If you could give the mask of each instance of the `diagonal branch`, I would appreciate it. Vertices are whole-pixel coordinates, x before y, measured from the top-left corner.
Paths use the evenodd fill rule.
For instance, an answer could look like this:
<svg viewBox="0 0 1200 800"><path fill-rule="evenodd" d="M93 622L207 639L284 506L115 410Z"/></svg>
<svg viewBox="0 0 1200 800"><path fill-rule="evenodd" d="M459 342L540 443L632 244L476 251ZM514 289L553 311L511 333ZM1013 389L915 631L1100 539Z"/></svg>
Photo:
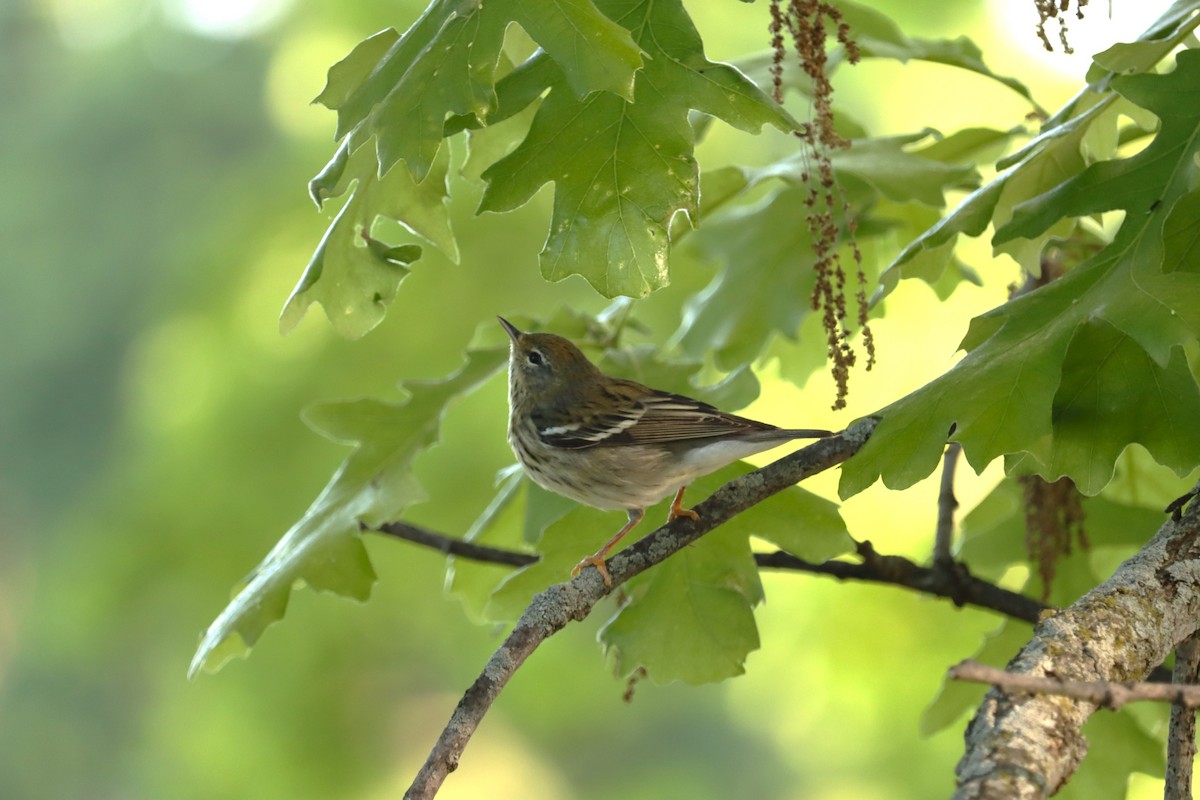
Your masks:
<svg viewBox="0 0 1200 800"><path fill-rule="evenodd" d="M1032 639L1010 663L1008 673L1086 681L1122 682L1142 678L1200 626L1200 504L1193 504L1176 520L1167 521L1150 542L1107 579L1066 609L1038 623ZM1099 704L1086 700L1069 701L1043 695L1010 695L995 689L989 691L966 732L966 750L957 768L958 787L955 796L959 800L996 797L1039 798L1055 793L1074 773L1087 750L1079 729Z"/></svg>
<svg viewBox="0 0 1200 800"><path fill-rule="evenodd" d="M821 440L761 469L735 479L694 508L701 518L697 522L683 517L661 527L613 557L608 564L613 586L606 589L597 571L587 569L569 582L554 585L535 596L507 638L490 658L481 673L464 695L405 795L406 800L427 800L434 797L448 774L456 768L469 739L508 680L541 643L573 620L583 620L599 600L624 582L660 562L744 510L796 483L842 462L861 449L875 427L874 420L861 420L837 436Z"/></svg>

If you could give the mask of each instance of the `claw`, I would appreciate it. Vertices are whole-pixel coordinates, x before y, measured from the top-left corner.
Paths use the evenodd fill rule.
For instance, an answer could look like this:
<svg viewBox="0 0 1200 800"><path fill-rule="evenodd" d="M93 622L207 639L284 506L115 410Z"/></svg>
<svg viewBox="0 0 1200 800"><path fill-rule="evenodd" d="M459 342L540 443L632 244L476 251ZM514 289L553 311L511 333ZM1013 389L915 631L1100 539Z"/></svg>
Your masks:
<svg viewBox="0 0 1200 800"><path fill-rule="evenodd" d="M687 517L694 521L698 521L700 517L694 510L683 508L681 504L684 493L687 487L685 485L678 490L671 505L668 517L668 523L682 517Z"/></svg>
<svg viewBox="0 0 1200 800"><path fill-rule="evenodd" d="M585 568L589 566L595 567L600 574L604 582L606 588L611 588L612 584L611 576L607 568L604 556L598 553L584 559L572 568L570 576L575 577Z"/></svg>
<svg viewBox="0 0 1200 800"><path fill-rule="evenodd" d="M571 576L576 577L585 567L592 566L598 570L602 577L606 588L612 588L612 579L605 562L607 555L624 536L641 521L644 515L644 509L628 509L628 522L597 552L578 563L571 571Z"/></svg>

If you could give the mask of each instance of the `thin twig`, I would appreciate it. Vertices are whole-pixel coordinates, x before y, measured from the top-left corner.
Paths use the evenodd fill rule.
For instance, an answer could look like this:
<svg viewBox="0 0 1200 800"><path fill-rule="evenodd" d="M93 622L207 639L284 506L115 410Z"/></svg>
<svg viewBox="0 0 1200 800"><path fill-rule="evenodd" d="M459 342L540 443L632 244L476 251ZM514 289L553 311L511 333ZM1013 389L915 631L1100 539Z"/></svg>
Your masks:
<svg viewBox="0 0 1200 800"><path fill-rule="evenodd" d="M478 561L517 567L523 567L537 562L540 557L534 554L476 544L460 538L453 537L400 521L395 521L373 526L363 523L359 526L364 530L384 534L429 547L445 554L458 556Z"/></svg>
<svg viewBox="0 0 1200 800"><path fill-rule="evenodd" d="M798 570L812 573L829 575L840 580L856 580L900 586L924 593L949 599L960 607L969 605L994 611L1019 620L1036 623L1047 607L1036 600L970 575L964 565L953 562L948 570L923 567L904 557L877 553L868 540L856 545L862 563L840 561L808 562L782 551L768 554L756 554L756 562L761 567Z"/></svg>
<svg viewBox="0 0 1200 800"><path fill-rule="evenodd" d="M1192 800L1192 783L1193 763L1196 752L1196 717L1194 709L1175 704L1171 709L1168 740L1168 755L1165 779L1164 800ZM1200 632L1191 635L1176 647L1173 680L1174 684L1195 684L1200 678Z"/></svg>
<svg viewBox="0 0 1200 800"><path fill-rule="evenodd" d="M728 483L695 508L700 518L697 522L685 517L666 524L608 561L613 586L606 588L597 570L585 570L568 582L552 586L535 596L504 643L495 651L471 687L465 693L404 797L408 800L428 800L435 797L446 776L457 767L466 744L504 686L529 655L546 639L571 621L584 619L599 600L629 579L660 562L734 516L787 487L846 460L864 445L876 425L873 420L863 420L835 437L822 439L769 465Z"/></svg>
<svg viewBox="0 0 1200 800"><path fill-rule="evenodd" d="M954 493L954 481L957 463L962 449L958 442L949 442L944 455L938 503L938 513L933 554L934 566L940 568L952 568L954 563L952 553L955 512L959 505Z"/></svg>
<svg viewBox="0 0 1200 800"><path fill-rule="evenodd" d="M1200 482L1197 485L1183 495L1177 498L1167 505L1163 512L1171 514L1172 520L1178 522L1181 518L1183 511L1192 500L1200 495Z"/></svg>
<svg viewBox="0 0 1200 800"><path fill-rule="evenodd" d="M949 669L948 676L952 680L991 684L1007 692L1057 695L1087 702L1099 707L1118 710L1127 703L1143 701L1174 703L1192 709L1200 707L1200 685L1188 684L1135 682L1081 681L1025 674L1015 674L968 659Z"/></svg>

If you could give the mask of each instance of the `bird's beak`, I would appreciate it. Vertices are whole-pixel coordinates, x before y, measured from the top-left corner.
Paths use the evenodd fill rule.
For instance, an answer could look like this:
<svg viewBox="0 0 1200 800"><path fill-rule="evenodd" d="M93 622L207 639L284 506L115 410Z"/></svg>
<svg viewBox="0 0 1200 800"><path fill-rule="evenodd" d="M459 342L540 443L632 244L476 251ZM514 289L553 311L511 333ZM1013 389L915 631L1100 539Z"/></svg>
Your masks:
<svg viewBox="0 0 1200 800"><path fill-rule="evenodd" d="M504 328L514 343L515 343L522 334L522 332L502 317L497 316L497 319Z"/></svg>

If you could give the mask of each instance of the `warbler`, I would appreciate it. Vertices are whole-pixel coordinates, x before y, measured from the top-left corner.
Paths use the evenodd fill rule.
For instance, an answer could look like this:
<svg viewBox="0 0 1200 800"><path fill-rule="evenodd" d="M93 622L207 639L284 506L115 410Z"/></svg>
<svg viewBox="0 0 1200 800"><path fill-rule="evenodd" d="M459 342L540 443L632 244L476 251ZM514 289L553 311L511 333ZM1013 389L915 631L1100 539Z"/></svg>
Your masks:
<svg viewBox="0 0 1200 800"><path fill-rule="evenodd" d="M608 587L612 581L605 562L608 554L626 534L642 520L646 508L674 492L668 522L682 516L700 519L694 511L682 507L683 492L691 481L745 457L800 438L819 438L834 435L830 431L814 429L785 429L719 411L709 404L602 373L571 341L551 333L523 333L502 317L497 318L510 337L508 442L530 478L538 485L581 503L604 510L626 510L629 520L602 548L573 567L573 576L589 565L596 567Z"/></svg>

